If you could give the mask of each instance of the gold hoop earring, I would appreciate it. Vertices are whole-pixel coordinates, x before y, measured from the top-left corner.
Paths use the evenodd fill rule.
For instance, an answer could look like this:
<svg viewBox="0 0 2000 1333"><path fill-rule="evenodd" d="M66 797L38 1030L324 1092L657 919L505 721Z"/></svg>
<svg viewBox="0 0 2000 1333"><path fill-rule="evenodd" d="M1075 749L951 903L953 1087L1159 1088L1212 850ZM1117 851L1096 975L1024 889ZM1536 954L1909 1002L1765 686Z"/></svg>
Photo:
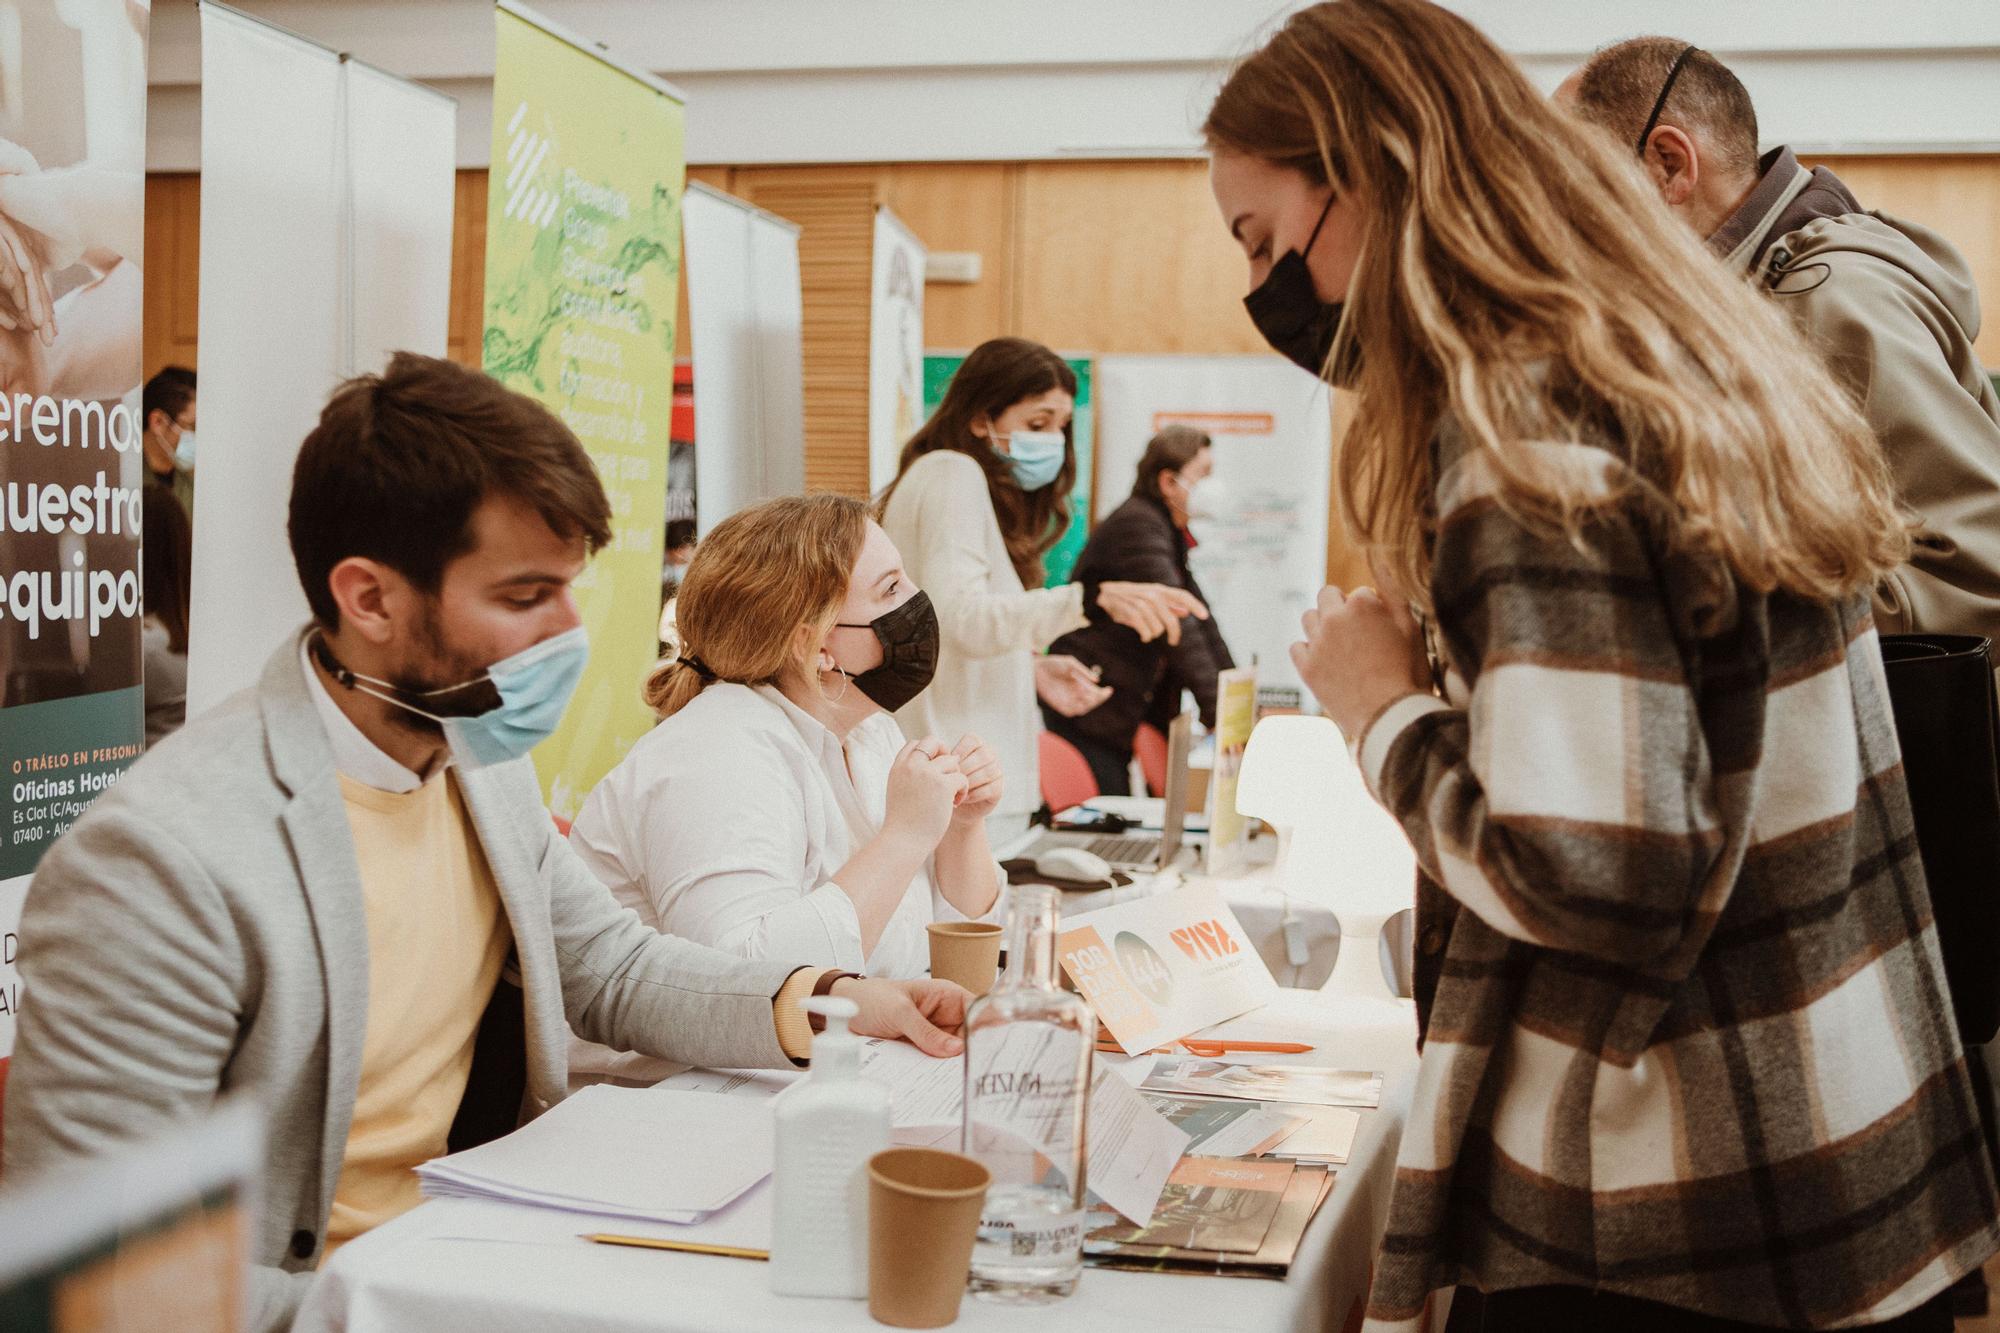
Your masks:
<svg viewBox="0 0 2000 1333"><path fill-rule="evenodd" d="M820 690L823 700L829 705L836 705L843 701L851 683L851 678L836 662L832 669L840 675L843 683L840 693L830 698L827 697L823 687L823 678ZM821 672L822 679L825 673Z"/></svg>

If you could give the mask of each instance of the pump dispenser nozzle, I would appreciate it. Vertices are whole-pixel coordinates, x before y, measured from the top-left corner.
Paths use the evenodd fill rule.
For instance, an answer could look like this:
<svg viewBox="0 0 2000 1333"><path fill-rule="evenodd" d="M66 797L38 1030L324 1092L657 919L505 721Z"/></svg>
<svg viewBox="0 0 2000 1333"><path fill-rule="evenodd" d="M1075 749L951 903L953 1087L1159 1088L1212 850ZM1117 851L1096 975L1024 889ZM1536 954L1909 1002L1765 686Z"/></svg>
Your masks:
<svg viewBox="0 0 2000 1333"><path fill-rule="evenodd" d="M827 996L805 999L801 1004L805 1012L820 1016L824 1021L824 1030L814 1035L811 1042L810 1061L813 1076L845 1076L859 1071L861 1039L850 1032L849 1023L858 1013L858 1005L852 1000Z"/></svg>

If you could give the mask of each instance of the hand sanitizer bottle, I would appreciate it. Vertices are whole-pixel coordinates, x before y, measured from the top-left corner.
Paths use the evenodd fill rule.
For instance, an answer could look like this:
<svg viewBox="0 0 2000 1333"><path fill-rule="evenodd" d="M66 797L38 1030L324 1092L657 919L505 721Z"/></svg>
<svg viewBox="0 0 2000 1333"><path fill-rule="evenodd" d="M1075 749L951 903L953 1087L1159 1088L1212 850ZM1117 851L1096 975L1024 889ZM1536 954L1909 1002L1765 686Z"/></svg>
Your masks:
<svg viewBox="0 0 2000 1333"><path fill-rule="evenodd" d="M812 1038L810 1077L781 1096L775 1104L774 1219L771 1261L771 1291L786 1295L863 1298L867 1295L869 1257L867 1161L890 1146L890 1092L860 1073L862 1040L847 1030L858 1009L852 1000L822 997L805 1000L802 1008L825 1019L825 1029Z"/></svg>

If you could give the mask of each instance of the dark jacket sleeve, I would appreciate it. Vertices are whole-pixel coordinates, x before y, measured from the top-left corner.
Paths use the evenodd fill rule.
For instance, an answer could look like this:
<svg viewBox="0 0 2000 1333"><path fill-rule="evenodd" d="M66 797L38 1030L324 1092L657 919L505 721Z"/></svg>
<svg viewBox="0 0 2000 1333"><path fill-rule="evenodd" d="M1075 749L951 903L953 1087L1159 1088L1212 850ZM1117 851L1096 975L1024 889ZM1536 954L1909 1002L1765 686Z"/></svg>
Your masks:
<svg viewBox="0 0 2000 1333"><path fill-rule="evenodd" d="M1069 654L1100 670L1102 683L1113 688L1112 698L1071 724L1087 734L1113 745L1128 745L1157 689L1167 652L1163 639L1145 644L1133 630L1112 621L1096 604L1095 589L1104 582L1121 581L1160 583L1180 587L1188 585L1178 533L1162 505L1134 497L1123 503L1096 527L1078 561L1074 577L1085 586L1090 625L1056 640L1051 652ZM1202 622L1184 621L1183 644L1190 638L1185 630Z"/></svg>
<svg viewBox="0 0 2000 1333"><path fill-rule="evenodd" d="M1213 730L1216 720L1217 675L1235 665L1215 619L1212 606L1209 620L1184 621L1181 642L1166 649L1166 669L1155 693L1166 698L1165 715L1169 720L1178 710L1178 698L1183 689L1193 693L1203 726ZM1184 580L1186 588L1207 605L1207 599L1189 574ZM1153 711L1157 716L1162 710L1157 707Z"/></svg>

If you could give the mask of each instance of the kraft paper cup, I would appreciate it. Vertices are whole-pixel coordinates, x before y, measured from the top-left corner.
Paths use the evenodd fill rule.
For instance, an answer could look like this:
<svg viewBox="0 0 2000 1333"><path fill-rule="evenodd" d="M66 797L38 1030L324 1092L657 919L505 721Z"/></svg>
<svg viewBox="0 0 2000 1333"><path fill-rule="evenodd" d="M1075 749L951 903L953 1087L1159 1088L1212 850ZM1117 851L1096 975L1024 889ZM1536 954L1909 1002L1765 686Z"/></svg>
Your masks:
<svg viewBox="0 0 2000 1333"><path fill-rule="evenodd" d="M935 1329L955 1322L967 1283L972 1251L991 1173L975 1160L958 1154L927 1148L894 1148L874 1155L869 1162L869 1312L876 1321L898 1328Z"/></svg>
<svg viewBox="0 0 2000 1333"><path fill-rule="evenodd" d="M955 981L976 997L987 993L995 982L1002 939L1002 927L996 924L969 922L935 922L928 926L932 978Z"/></svg>

